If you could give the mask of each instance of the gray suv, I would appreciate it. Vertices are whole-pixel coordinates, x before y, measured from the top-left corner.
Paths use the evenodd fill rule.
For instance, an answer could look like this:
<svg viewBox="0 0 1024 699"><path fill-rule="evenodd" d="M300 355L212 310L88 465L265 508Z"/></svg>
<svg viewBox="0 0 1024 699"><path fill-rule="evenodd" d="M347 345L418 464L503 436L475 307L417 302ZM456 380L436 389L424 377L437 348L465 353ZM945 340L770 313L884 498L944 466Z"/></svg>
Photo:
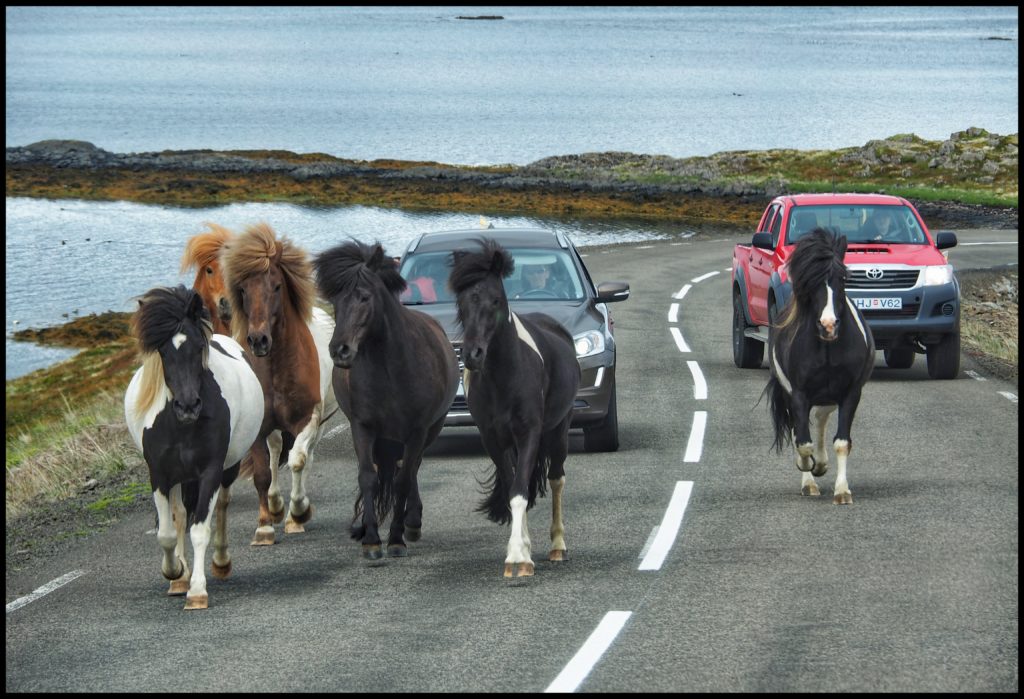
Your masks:
<svg viewBox="0 0 1024 699"><path fill-rule="evenodd" d="M581 380L574 407L572 427L583 429L584 447L587 451L616 451L619 445L616 397L616 348L611 314L606 304L629 298L629 284L624 282L605 282L595 286L576 248L564 234L540 229L466 229L422 234L411 242L401 259L400 272L410 286L402 296L402 302L436 318L446 330L457 355L461 348L461 328L457 325L454 297L447 284L452 252L458 249L476 250L482 237L494 239L512 255L515 261L514 272L504 283L512 309L519 313L542 312L561 322L574 338L577 356L581 370ZM445 426L470 426L474 424L461 383L446 420Z"/></svg>

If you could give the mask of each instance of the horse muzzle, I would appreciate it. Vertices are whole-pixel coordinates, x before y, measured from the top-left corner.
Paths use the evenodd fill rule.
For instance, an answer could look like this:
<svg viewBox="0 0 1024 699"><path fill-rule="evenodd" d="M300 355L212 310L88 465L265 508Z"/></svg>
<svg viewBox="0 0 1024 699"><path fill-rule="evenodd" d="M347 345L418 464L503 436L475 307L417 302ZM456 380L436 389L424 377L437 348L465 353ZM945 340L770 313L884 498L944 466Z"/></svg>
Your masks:
<svg viewBox="0 0 1024 699"><path fill-rule="evenodd" d="M486 349L480 346L475 346L471 348L463 347L462 359L466 368L474 371L482 369L486 355Z"/></svg>
<svg viewBox="0 0 1024 699"><path fill-rule="evenodd" d="M839 323L837 322L829 326L818 323L818 337L822 342L831 343L836 341L839 336Z"/></svg>
<svg viewBox="0 0 1024 699"><path fill-rule="evenodd" d="M332 358L335 366L342 369L346 369L350 368L356 356L358 349L348 344L341 346L331 353Z"/></svg>
<svg viewBox="0 0 1024 699"><path fill-rule="evenodd" d="M271 340L270 336L264 333L250 333L247 337L247 342L253 354L258 357L263 357L269 354L271 345Z"/></svg>
<svg viewBox="0 0 1024 699"><path fill-rule="evenodd" d="M198 421L202 408L202 401L197 397L194 402L187 406L177 399L173 400L172 406L174 411L175 417L180 424L187 425L191 425Z"/></svg>

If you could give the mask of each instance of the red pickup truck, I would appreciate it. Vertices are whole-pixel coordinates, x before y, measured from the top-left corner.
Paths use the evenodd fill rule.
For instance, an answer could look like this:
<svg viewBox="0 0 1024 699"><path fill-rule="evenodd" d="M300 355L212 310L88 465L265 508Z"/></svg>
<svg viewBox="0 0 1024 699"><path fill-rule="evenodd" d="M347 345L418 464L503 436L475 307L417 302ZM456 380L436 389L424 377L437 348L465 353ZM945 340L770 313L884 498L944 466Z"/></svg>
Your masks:
<svg viewBox="0 0 1024 699"><path fill-rule="evenodd" d="M791 288L786 273L786 263L800 237L816 227L824 227L849 240L844 262L848 268L847 295L861 310L889 367L910 368L917 354L926 354L929 377L948 380L958 376L960 365L960 285L943 251L958 244L954 232L938 231L933 237L913 204L901 197L873 194L803 194L779 196L771 201L762 216L750 245L736 244L733 255L732 280L733 308L732 338L734 363L740 368L760 368L770 327L790 296Z"/></svg>

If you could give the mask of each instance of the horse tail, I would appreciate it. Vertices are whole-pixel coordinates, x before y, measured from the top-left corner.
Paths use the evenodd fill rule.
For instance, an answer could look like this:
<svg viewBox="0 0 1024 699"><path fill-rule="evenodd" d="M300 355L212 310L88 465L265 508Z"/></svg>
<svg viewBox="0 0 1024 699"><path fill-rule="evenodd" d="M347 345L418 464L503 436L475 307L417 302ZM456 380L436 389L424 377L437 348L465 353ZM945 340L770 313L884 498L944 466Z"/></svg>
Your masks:
<svg viewBox="0 0 1024 699"><path fill-rule="evenodd" d="M518 461L518 451L513 445L504 451L501 464L496 464L493 474L481 485L490 490L476 509L477 512L483 512L489 520L503 525L511 522L511 512L509 503L512 483L514 479ZM532 508L538 495L542 497L546 494L546 475L550 460L547 456L538 454L528 485L528 510Z"/></svg>
<svg viewBox="0 0 1024 699"><path fill-rule="evenodd" d="M488 491L475 511L484 513L489 520L503 525L511 522L511 511L509 505L509 495L516 468L517 458L517 449L513 445L504 451L501 458L501 463L495 463L495 467L490 477L479 484Z"/></svg>
<svg viewBox="0 0 1024 699"><path fill-rule="evenodd" d="M788 398L785 390L775 376L771 376L762 395L767 394L769 411L771 415L774 429L774 437L772 449L779 453L792 439L793 418L790 411Z"/></svg>

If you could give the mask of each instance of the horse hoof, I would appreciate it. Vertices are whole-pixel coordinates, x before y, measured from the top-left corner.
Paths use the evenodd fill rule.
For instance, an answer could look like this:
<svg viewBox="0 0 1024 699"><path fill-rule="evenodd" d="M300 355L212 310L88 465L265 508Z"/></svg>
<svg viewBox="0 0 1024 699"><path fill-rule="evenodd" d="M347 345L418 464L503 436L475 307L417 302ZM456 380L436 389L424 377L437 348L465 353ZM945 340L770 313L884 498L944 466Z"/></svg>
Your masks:
<svg viewBox="0 0 1024 699"><path fill-rule="evenodd" d="M215 562L211 562L211 572L213 576L219 579L226 579L229 577L232 570L232 564L230 560L224 565L219 565Z"/></svg>
<svg viewBox="0 0 1024 699"><path fill-rule="evenodd" d="M408 557L408 550L406 546L398 544L388 545L388 555L391 557Z"/></svg>
<svg viewBox="0 0 1024 699"><path fill-rule="evenodd" d="M853 501L852 494L853 493L848 492L844 493L838 493L834 495L834 504L839 505L843 505L852 504Z"/></svg>
<svg viewBox="0 0 1024 699"><path fill-rule="evenodd" d="M378 544L364 544L362 547L362 553L363 557L369 560L377 560L382 558L383 554L381 550L381 546Z"/></svg>
<svg viewBox="0 0 1024 699"><path fill-rule="evenodd" d="M202 594L187 597L184 610L208 609L208 594Z"/></svg>
<svg viewBox="0 0 1024 699"><path fill-rule="evenodd" d="M517 574L518 577L526 577L534 575L534 563L530 561L519 563Z"/></svg>
<svg viewBox="0 0 1024 699"><path fill-rule="evenodd" d="M829 463L826 461L822 462L816 462L811 472L814 477L820 477L824 475L828 470Z"/></svg>
<svg viewBox="0 0 1024 699"><path fill-rule="evenodd" d="M289 520L290 520L299 525L306 523L311 519L314 512L314 507L310 503L305 512L300 514L296 514L292 511L289 515Z"/></svg>
<svg viewBox="0 0 1024 699"><path fill-rule="evenodd" d="M415 542L420 540L421 536L421 528L417 527L410 527L406 526L405 529L405 538L410 542Z"/></svg>
<svg viewBox="0 0 1024 699"><path fill-rule="evenodd" d="M561 549L554 549L549 552L549 561L554 562L559 562L567 560L567 550Z"/></svg>
<svg viewBox="0 0 1024 699"><path fill-rule="evenodd" d="M267 525L267 526L257 528L253 539L251 543L252 546L262 546L273 545L275 542L275 534L272 526Z"/></svg>
<svg viewBox="0 0 1024 699"><path fill-rule="evenodd" d="M187 593L189 586L189 581L185 579L178 579L170 582L169 588L167 592L168 596L179 596L184 595Z"/></svg>
<svg viewBox="0 0 1024 699"><path fill-rule="evenodd" d="M304 533L305 531L303 524L289 517L285 524L284 530L286 534Z"/></svg>
<svg viewBox="0 0 1024 699"><path fill-rule="evenodd" d="M820 492L816 484L812 483L802 487L801 492L803 496L819 496Z"/></svg>

